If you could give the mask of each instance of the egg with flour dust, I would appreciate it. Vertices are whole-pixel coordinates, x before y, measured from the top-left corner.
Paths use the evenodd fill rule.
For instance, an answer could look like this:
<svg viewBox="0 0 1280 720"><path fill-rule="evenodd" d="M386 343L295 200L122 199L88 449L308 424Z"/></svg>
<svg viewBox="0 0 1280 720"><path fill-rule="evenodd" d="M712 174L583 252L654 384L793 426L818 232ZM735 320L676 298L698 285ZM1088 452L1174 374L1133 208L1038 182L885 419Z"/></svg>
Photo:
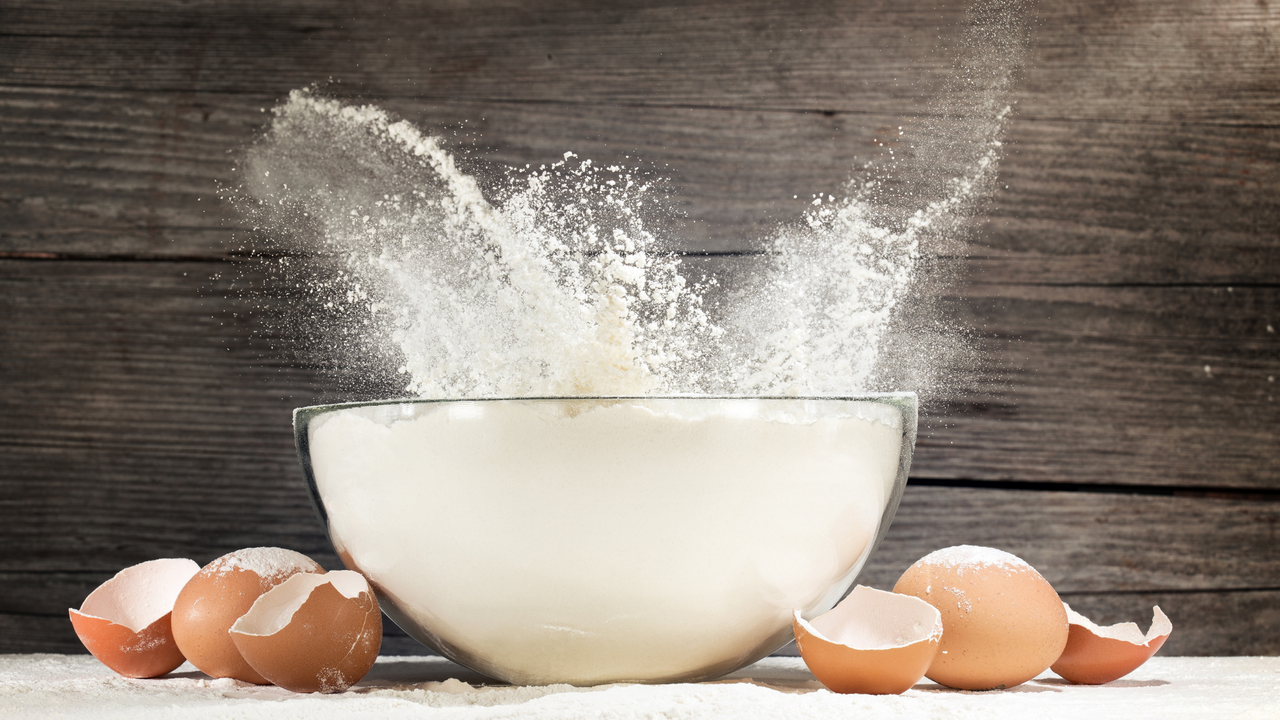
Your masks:
<svg viewBox="0 0 1280 720"><path fill-rule="evenodd" d="M220 557L204 567L184 586L174 605L172 619L173 635L180 650L195 667L215 678L228 677L256 684L267 684L267 680L244 660L228 632L231 626L252 607L259 596L297 573L325 573L321 566L303 554L282 548L264 547L239 550Z"/></svg>
<svg viewBox="0 0 1280 720"><path fill-rule="evenodd" d="M1016 686L1047 670L1061 655L1068 639L1068 615L1057 593L1043 576L1019 557L993 548L964 545L934 551L911 566L898 581L893 592L913 595L936 607L942 615L943 633L938 652L925 676L944 686L967 690L993 690Z"/></svg>

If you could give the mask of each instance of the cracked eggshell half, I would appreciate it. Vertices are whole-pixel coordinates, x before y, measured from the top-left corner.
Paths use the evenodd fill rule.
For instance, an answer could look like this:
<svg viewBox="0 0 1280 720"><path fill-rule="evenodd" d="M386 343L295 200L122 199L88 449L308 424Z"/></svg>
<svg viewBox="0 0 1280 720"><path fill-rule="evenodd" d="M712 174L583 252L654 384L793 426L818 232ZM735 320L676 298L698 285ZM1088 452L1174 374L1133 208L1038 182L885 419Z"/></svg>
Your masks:
<svg viewBox="0 0 1280 720"><path fill-rule="evenodd" d="M199 571L199 565L190 559L156 559L124 569L90 593L79 610L69 609L70 618L77 635L92 655L118 674L133 678L149 678L167 674L181 665L185 659L174 639L171 628L171 614L176 598L189 579Z"/></svg>
<svg viewBox="0 0 1280 720"><path fill-rule="evenodd" d="M264 684L268 682L243 659L228 633L229 628L250 609L259 596L296 574L321 574L325 572L321 566L304 554L281 548L261 547L239 550L220 557L204 567L185 585L175 603L172 620L174 638L183 654L198 669L215 678L231 678L256 684Z"/></svg>
<svg viewBox="0 0 1280 720"><path fill-rule="evenodd" d="M231 638L242 655L253 668L272 683L295 692L342 692L365 676L376 660L382 640L381 613L376 599L365 578L358 573L344 570L320 575L296 575L262 595L230 631Z"/></svg>
<svg viewBox="0 0 1280 720"><path fill-rule="evenodd" d="M1069 636L1066 648L1051 668L1058 675L1074 683L1095 685L1110 682L1123 677L1139 667L1159 650L1171 633L1172 623L1157 605L1153 609L1153 621L1145 637L1136 624L1130 622L1100 627L1064 603L1069 623Z"/></svg>
<svg viewBox="0 0 1280 720"><path fill-rule="evenodd" d="M1012 687L1038 676L1060 657L1068 639L1068 623L1063 603L1048 581L1026 562L1012 554L992 548L964 545L937 550L913 564L897 582L893 591L916 596L940 610L944 629L939 651L925 676L940 684L961 690L992 690Z"/></svg>
<svg viewBox="0 0 1280 720"><path fill-rule="evenodd" d="M882 591L859 585L833 609L808 621L802 619L798 610L793 615L794 632L803 660L817 679L834 693L901 694L921 679L936 655L943 632L942 616L936 608L915 597Z"/></svg>

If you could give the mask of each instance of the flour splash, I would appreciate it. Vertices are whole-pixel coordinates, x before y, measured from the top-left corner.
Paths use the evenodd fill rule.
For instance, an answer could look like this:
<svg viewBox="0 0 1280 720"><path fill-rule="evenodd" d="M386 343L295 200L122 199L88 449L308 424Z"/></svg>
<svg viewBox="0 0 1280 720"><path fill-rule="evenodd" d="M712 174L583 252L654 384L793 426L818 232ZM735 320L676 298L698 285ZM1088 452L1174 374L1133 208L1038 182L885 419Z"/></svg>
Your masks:
<svg viewBox="0 0 1280 720"><path fill-rule="evenodd" d="M336 362L375 368L398 393L434 398L675 394L839 395L888 390L928 390L946 348L929 348L919 331L923 261L955 249L993 186L1009 111L1008 96L1023 44L1018 2L988 2L972 11L952 83L934 105L913 159L896 161L872 177L853 180L842 196L818 195L801 221L782 225L762 243L768 250L735 275L727 302L705 303L724 278L690 274L673 248L664 194L649 175L634 169L599 165L570 153L552 165L514 170L487 187L463 170L445 142L376 107L347 105L300 89L274 110L271 126L244 158L242 186L230 194L279 245L280 277L303 290L305 313L324 319L323 349ZM889 192L885 182L896 173L919 181L909 196ZM958 166L958 174L944 178L930 168Z"/></svg>

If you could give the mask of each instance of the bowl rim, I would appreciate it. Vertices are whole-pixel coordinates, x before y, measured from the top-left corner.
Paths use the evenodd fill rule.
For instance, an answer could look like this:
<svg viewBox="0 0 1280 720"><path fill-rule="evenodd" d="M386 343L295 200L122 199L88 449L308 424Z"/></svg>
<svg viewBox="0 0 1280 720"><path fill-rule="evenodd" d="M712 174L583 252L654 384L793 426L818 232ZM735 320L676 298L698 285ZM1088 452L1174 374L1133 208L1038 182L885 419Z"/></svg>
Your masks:
<svg viewBox="0 0 1280 720"><path fill-rule="evenodd" d="M295 408L292 414L295 447L313 507L321 521L327 537L329 533L329 516L320 500L318 488L310 460L308 428L314 418L328 413L352 408L407 404L471 403L529 401L690 400L871 401L893 405L901 411L904 422L899 476L883 517L879 534L872 546L873 551L880 544L899 505L905 488L918 434L919 412L919 395L914 391L893 391L889 392L871 392L842 395L774 395L708 394L548 396L479 397L475 398L399 398L322 404Z"/></svg>
<svg viewBox="0 0 1280 720"><path fill-rule="evenodd" d="M330 412L352 408L388 405L478 402L546 401L668 400L688 399L701 400L757 400L812 401L909 400L915 403L918 411L919 395L914 391L893 391L889 392L872 392L843 395L757 395L723 394L601 395L558 396L550 395L477 397L473 398L397 398L377 400L330 403L298 407L293 410L293 422L296 431L300 420L308 422L315 417Z"/></svg>

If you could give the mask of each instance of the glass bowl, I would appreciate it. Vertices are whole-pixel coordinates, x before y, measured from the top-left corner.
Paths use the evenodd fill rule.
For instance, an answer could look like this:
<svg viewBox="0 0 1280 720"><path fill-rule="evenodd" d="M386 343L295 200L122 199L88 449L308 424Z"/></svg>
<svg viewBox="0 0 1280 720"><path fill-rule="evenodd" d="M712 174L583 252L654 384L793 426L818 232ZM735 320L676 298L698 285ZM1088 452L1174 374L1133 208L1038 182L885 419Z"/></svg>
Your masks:
<svg viewBox="0 0 1280 720"><path fill-rule="evenodd" d="M346 566L367 576L388 616L415 639L468 668L516 684L696 681L722 675L762 658L790 641L793 608L808 617L824 612L848 592L865 561L886 531L905 486L916 435L917 399L913 392L835 398L659 397L402 400L307 407L294 411L295 439L310 493L336 551Z"/></svg>

